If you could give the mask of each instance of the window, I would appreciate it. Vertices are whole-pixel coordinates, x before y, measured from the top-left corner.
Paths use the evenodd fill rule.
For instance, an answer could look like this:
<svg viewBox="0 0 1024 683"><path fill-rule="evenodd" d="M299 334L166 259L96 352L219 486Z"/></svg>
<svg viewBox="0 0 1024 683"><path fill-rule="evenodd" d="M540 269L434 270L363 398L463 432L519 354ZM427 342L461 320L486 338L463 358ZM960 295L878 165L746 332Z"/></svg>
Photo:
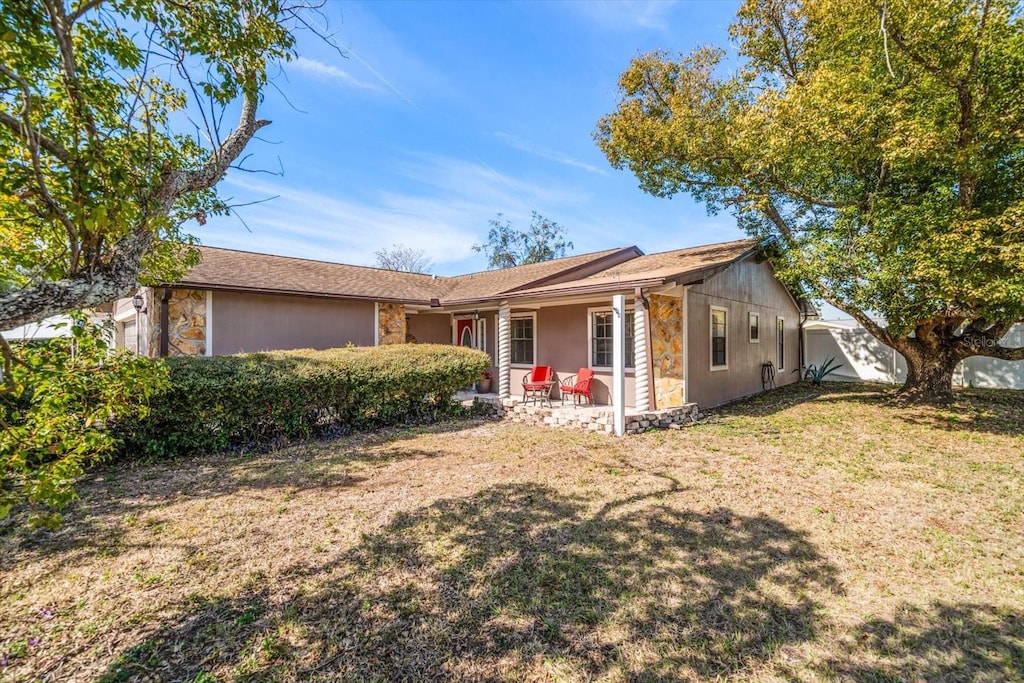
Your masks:
<svg viewBox="0 0 1024 683"><path fill-rule="evenodd" d="M727 369L727 311L723 308L712 306L710 309L710 315L711 323L710 327L711 341L711 369Z"/></svg>
<svg viewBox="0 0 1024 683"><path fill-rule="evenodd" d="M527 317L514 317L510 320L511 334L511 364L534 366L535 348L535 321L533 316Z"/></svg>
<svg viewBox="0 0 1024 683"><path fill-rule="evenodd" d="M784 369L785 349L784 337L785 335L785 326L784 319L780 317L777 317L777 369L780 370Z"/></svg>
<svg viewBox="0 0 1024 683"><path fill-rule="evenodd" d="M749 343L759 343L759 314L751 312L749 315Z"/></svg>
<svg viewBox="0 0 1024 683"><path fill-rule="evenodd" d="M614 362L613 337L614 318L612 311L591 311L591 354L590 363L592 367L612 367ZM635 322L634 311L630 310L625 312L625 366L631 368L635 366L634 343Z"/></svg>

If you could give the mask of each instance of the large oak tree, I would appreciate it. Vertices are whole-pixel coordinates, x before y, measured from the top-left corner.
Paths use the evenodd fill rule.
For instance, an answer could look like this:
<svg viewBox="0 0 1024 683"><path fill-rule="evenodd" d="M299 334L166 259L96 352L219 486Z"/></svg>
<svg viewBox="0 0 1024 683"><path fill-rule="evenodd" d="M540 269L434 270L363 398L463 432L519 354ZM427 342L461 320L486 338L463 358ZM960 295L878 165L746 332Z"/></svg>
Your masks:
<svg viewBox="0 0 1024 683"><path fill-rule="evenodd" d="M907 357L908 375L902 394L910 400L942 401L951 398L953 369L965 357L981 355L1010 360L1024 360L1024 348L1008 348L999 343L1011 326L1024 318L1024 29L1020 4L1003 0L747 0L729 31L739 52L729 61L724 50L705 46L679 57L657 52L637 57L621 77L618 109L598 122L597 140L613 166L630 168L645 191L663 197L685 191L704 201L711 211L732 210L748 233L773 240L770 253L780 275L852 315L875 336Z"/></svg>

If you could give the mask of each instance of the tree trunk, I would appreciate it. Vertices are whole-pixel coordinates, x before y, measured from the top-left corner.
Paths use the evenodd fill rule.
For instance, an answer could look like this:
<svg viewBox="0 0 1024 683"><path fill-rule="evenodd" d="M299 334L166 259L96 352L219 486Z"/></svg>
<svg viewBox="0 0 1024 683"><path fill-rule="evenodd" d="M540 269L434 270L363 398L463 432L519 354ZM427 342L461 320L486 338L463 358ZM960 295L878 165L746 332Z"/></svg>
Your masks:
<svg viewBox="0 0 1024 683"><path fill-rule="evenodd" d="M953 401L952 381L954 372L961 359L958 355L937 350L909 348L900 349L907 362L907 378L897 397L903 401L915 403L946 404Z"/></svg>

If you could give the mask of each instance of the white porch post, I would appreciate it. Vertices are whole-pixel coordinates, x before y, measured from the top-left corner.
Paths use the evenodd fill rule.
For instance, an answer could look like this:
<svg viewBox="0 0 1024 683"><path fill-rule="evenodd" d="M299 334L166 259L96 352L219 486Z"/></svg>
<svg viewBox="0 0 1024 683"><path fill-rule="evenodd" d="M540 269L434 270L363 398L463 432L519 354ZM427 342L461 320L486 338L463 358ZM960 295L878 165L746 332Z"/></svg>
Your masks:
<svg viewBox="0 0 1024 683"><path fill-rule="evenodd" d="M613 325L613 391L614 431L616 436L623 436L625 428L625 295L617 294L612 297Z"/></svg>
<svg viewBox="0 0 1024 683"><path fill-rule="evenodd" d="M510 318L510 307L507 302L500 302L497 319L497 334L498 392L500 399L510 398L511 341Z"/></svg>
<svg viewBox="0 0 1024 683"><path fill-rule="evenodd" d="M649 406L648 359L646 332L646 318L648 314L647 307L638 295L634 300L634 359L635 381L635 395L634 399L635 409L639 412L647 411Z"/></svg>

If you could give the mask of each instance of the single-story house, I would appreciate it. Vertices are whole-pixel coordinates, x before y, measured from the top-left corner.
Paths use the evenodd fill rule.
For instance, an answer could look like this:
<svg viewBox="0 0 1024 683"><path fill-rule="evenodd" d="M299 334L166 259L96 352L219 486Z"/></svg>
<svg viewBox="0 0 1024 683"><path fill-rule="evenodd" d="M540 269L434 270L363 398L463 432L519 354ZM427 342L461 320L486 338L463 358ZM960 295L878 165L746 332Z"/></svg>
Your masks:
<svg viewBox="0 0 1024 683"><path fill-rule="evenodd" d="M585 368L595 369L594 402L624 405L635 410L665 409L693 402L707 408L763 390L767 363L771 363L776 387L800 378L800 326L806 309L777 278L751 239L650 254L629 246L539 263L450 277L408 273L200 246L202 261L178 283L143 289L138 312L131 298L117 301L112 312L118 328L118 344L151 356L187 354L211 355L253 351L422 342L460 344L490 353L499 395L514 396L533 365L550 365L561 378ZM621 396L613 395L615 367L614 332L619 317L624 322Z"/></svg>

